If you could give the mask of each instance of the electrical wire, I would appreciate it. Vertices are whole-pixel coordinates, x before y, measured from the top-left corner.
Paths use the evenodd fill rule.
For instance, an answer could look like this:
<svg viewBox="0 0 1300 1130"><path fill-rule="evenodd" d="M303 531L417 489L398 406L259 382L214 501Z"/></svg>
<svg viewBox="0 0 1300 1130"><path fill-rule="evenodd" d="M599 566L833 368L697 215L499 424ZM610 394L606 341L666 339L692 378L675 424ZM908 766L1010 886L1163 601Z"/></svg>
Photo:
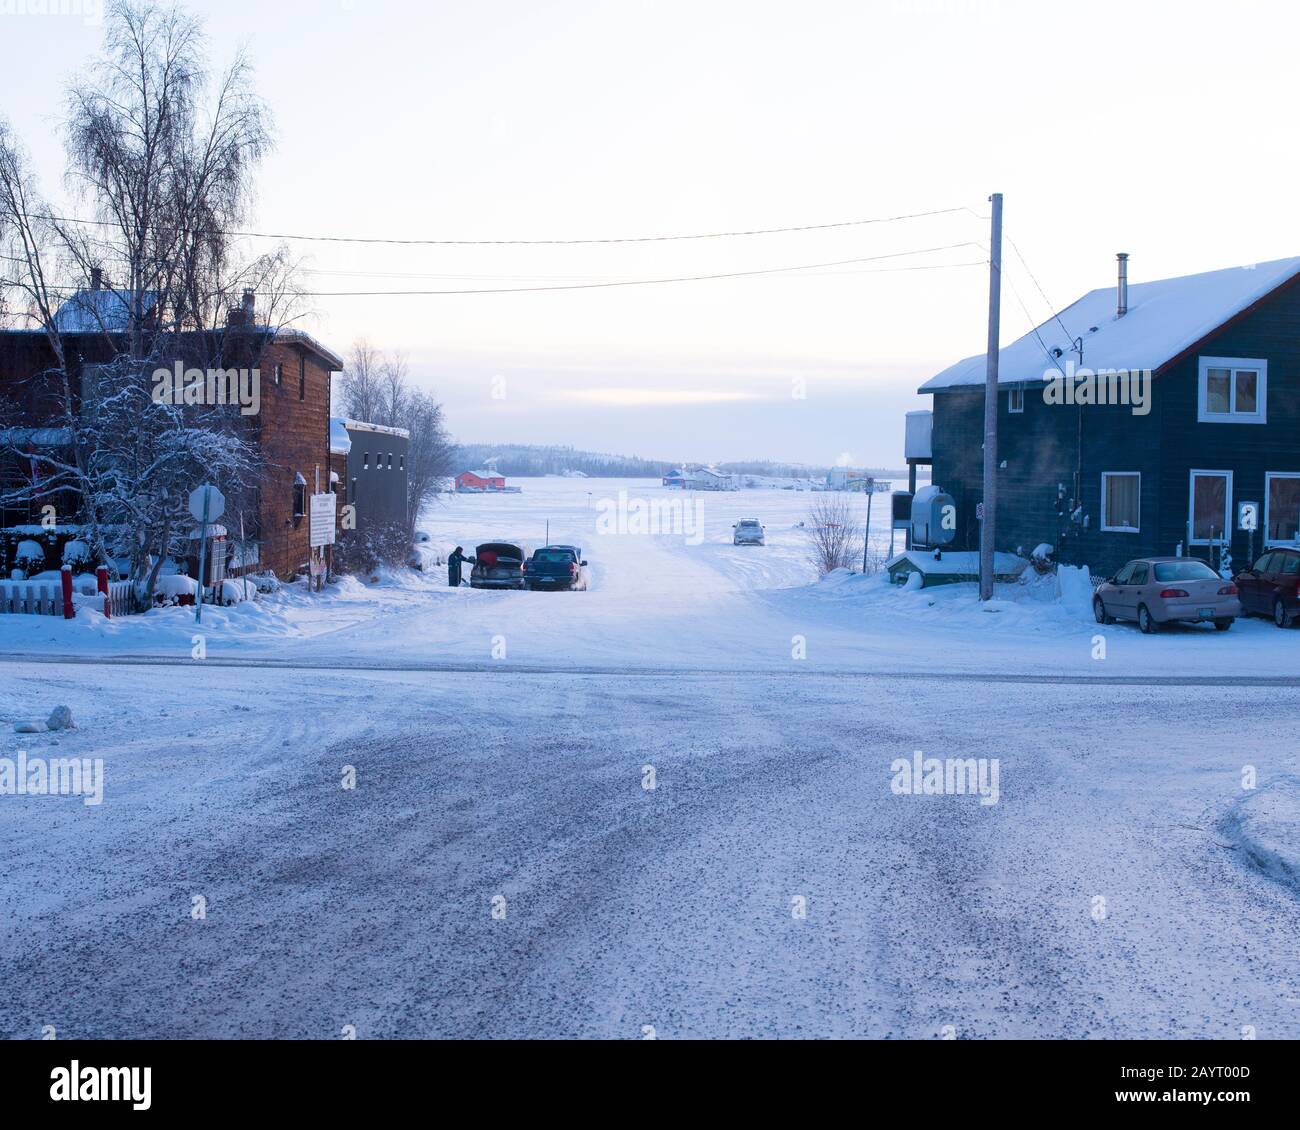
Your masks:
<svg viewBox="0 0 1300 1130"><path fill-rule="evenodd" d="M410 246L513 246L617 244L661 242L744 237L837 229L895 222L963 212L975 214L969 207L960 206L913 213L865 219L758 229L630 237L513 239L428 239L339 236L311 234L213 230L212 234L238 238L258 238L299 241ZM114 222L75 217L49 215L44 218L59 222L112 227L117 226Z"/></svg>

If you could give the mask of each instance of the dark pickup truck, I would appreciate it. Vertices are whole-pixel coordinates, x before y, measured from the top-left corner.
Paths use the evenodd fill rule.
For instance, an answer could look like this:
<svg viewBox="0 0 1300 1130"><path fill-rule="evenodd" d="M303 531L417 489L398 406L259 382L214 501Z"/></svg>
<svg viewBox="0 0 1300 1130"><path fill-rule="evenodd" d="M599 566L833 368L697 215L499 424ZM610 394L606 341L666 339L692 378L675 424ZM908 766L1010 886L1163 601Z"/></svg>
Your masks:
<svg viewBox="0 0 1300 1130"><path fill-rule="evenodd" d="M586 570L587 562L582 559L580 547L568 545L550 545L539 548L523 566L523 576L526 587L530 590L586 590L588 579Z"/></svg>

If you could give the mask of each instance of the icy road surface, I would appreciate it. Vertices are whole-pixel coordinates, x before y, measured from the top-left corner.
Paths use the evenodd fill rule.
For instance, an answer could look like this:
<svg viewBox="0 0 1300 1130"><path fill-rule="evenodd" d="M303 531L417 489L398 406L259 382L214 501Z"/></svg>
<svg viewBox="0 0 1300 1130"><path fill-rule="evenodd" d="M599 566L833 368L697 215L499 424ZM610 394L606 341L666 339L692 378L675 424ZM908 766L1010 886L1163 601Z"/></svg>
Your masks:
<svg viewBox="0 0 1300 1130"><path fill-rule="evenodd" d="M106 789L99 807L68 797L1 796L0 1035L79 1037L339 1037L350 1024L360 1038L439 1036L683 1036L1132 1037L1300 1037L1300 957L1296 892L1257 872L1221 831L1250 763L1262 782L1296 770L1294 727L1300 690L974 685L835 677L305 673L188 667L102 669L0 665L1 755L103 757ZM999 757L1000 799L987 807L971 796L895 796L891 762L918 749L937 757ZM70 704L79 729L57 735L13 735L9 720L43 714L54 701ZM356 789L340 787L347 766L356 767Z"/></svg>

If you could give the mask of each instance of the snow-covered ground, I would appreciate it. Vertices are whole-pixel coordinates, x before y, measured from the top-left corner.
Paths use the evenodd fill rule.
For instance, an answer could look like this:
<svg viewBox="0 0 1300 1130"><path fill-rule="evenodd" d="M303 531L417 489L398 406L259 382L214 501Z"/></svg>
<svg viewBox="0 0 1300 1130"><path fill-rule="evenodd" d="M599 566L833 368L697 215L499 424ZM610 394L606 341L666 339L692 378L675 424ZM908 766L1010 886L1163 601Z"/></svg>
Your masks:
<svg viewBox="0 0 1300 1130"><path fill-rule="evenodd" d="M684 496L643 482L524 480L522 495L452 497L423 523L442 549L508 536L579 544L591 566L588 593L479 593L410 574L205 611L201 630L182 608L112 621L0 615L0 760L71 758L103 759L103 799L1 794L0 1035L205 1036L432 1036L944 1036L1300 1037L1300 939L1294 929L1300 812L1295 722L1300 686L1176 686L1168 676L1294 677L1300 636L1254 620L1229 631L1098 629L1078 593L1059 601L1052 580L1007 588L984 610L966 585L900 593L879 579L841 576L815 584L799 524L813 496L778 490ZM999 797L898 794L895 762L923 757L998 759ZM677 533L637 534L638 503L656 498L691 507ZM748 516L767 523L767 547L732 547L731 523ZM15 733L61 703L71 707L75 730ZM1094 684L1110 675L1152 678L1150 685ZM887 544L887 505L873 523ZM201 632L208 659L192 659Z"/></svg>
<svg viewBox="0 0 1300 1130"><path fill-rule="evenodd" d="M352 1024L361 1038L432 1036L643 1037L852 1035L913 1038L1070 1037L1300 1037L1300 944L1295 890L1260 870L1224 828L1243 795L1242 765L1254 764L1261 787L1296 773L1295 690L1011 685L976 695L944 683L810 675L793 691L785 677L436 673L326 673L129 667L112 671L50 665L33 671L6 665L0 717L15 718L69 703L79 729L55 735L8 735L0 755L103 757L106 788L98 807L71 798L1 796L0 1034L35 1038L49 1024L62 1036L336 1037ZM927 756L1000 758L1000 797L895 795L891 763L918 748ZM340 787L347 766L356 767L356 789Z"/></svg>
<svg viewBox="0 0 1300 1130"><path fill-rule="evenodd" d="M349 578L320 595L291 590L252 604L204 611L202 629L209 658L268 657L291 661L463 665L468 663L730 670L1052 673L1137 676L1170 675L1300 676L1300 632L1280 632L1264 620L1240 620L1228 634L1205 627L1174 627L1156 636L1141 636L1133 625L1096 626L1085 596L1058 599L1055 581L999 586L997 601L981 607L970 584L902 592L878 575L816 583L802 523L813 501L835 496L791 491L679 492L650 481L555 478L523 480L521 494L454 495L430 509L422 524L442 552L495 538L578 543L590 563L590 591L571 594L449 590L442 575L405 574L372 584ZM108 622L88 611L72 623L48 617L0 617L0 654L190 656L196 631L191 610L172 609ZM767 526L765 547L731 545L731 525L743 517L757 517ZM883 553L889 546L889 499L881 494L872 503L873 548ZM866 496L846 496L864 518Z"/></svg>

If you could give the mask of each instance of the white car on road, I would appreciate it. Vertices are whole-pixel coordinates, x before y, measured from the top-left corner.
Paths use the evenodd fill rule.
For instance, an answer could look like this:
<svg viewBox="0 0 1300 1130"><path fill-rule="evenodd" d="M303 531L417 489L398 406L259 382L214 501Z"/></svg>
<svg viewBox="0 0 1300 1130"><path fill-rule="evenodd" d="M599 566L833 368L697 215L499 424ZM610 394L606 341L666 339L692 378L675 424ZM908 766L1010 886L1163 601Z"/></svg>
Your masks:
<svg viewBox="0 0 1300 1130"><path fill-rule="evenodd" d="M765 545L764 526L756 519L744 519L733 525L733 545Z"/></svg>

